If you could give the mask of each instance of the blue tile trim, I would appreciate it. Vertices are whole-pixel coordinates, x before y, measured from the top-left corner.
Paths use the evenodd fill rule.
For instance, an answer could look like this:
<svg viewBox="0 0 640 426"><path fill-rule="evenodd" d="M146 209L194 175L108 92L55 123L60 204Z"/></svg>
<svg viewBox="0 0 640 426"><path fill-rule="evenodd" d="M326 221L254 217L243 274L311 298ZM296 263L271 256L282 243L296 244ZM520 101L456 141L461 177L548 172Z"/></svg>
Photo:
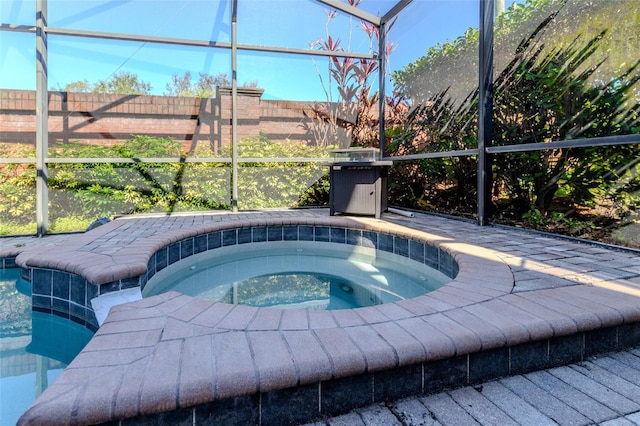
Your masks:
<svg viewBox="0 0 640 426"><path fill-rule="evenodd" d="M264 226L259 226L261 227L256 227L252 228L252 242L263 242L267 241L267 228Z"/></svg>
<svg viewBox="0 0 640 426"><path fill-rule="evenodd" d="M393 253L394 249L394 239L392 235L378 233L378 245L376 248L379 250L388 252Z"/></svg>
<svg viewBox="0 0 640 426"><path fill-rule="evenodd" d="M197 236L194 238L194 254L197 254L206 251L208 246L207 245L207 240L208 238L206 234L202 234Z"/></svg>
<svg viewBox="0 0 640 426"><path fill-rule="evenodd" d="M377 232L369 231L363 231L360 245L364 247L371 248L377 248L378 246L378 234Z"/></svg>
<svg viewBox="0 0 640 426"><path fill-rule="evenodd" d="M342 244L346 243L346 230L345 228L341 228L331 227L330 230L330 242L334 243L338 243Z"/></svg>
<svg viewBox="0 0 640 426"><path fill-rule="evenodd" d="M356 229L347 229L346 234L346 244L351 245L361 246L362 236L362 230Z"/></svg>
<svg viewBox="0 0 640 426"><path fill-rule="evenodd" d="M252 232L251 228L241 228L237 230L237 244L242 244L251 243L252 241Z"/></svg>
<svg viewBox="0 0 640 426"><path fill-rule="evenodd" d="M424 264L424 260L425 244L414 240L409 240L409 257L413 260Z"/></svg>
<svg viewBox="0 0 640 426"><path fill-rule="evenodd" d="M267 229L267 241L282 241L283 239L283 227L281 226L268 226Z"/></svg>
<svg viewBox="0 0 640 426"><path fill-rule="evenodd" d="M306 225L291 225L281 226L268 226L244 227L219 231L188 238L174 243L159 250L149 261L147 274L140 278L139 283L143 288L147 281L154 275L169 265L198 253L223 247L256 242L279 241L308 241L329 242L367 247L389 252L408 258L440 271L452 279L457 275L458 266L454 259L447 252L425 242L380 232L349 228ZM113 288L121 289L137 286L138 282L127 285L119 282ZM102 289L109 284L102 284L101 289L101 294L112 290ZM208 242L206 251L204 248L204 237Z"/></svg>
<svg viewBox="0 0 640 426"><path fill-rule="evenodd" d="M298 229L298 233L299 241L314 241L314 229L316 229L312 226L299 226Z"/></svg>
<svg viewBox="0 0 640 426"><path fill-rule="evenodd" d="M226 247L227 246L236 245L237 243L238 237L237 239L238 230L236 229L228 229L230 230L226 230L222 231L222 245Z"/></svg>
<svg viewBox="0 0 640 426"><path fill-rule="evenodd" d="M16 257L8 257L6 258L0 258L0 270L4 269L8 269L17 268L17 264L15 262Z"/></svg>
<svg viewBox="0 0 640 426"><path fill-rule="evenodd" d="M156 252L155 255L155 270L156 272L160 271L165 268L168 264L168 249L169 248L165 247Z"/></svg>
<svg viewBox="0 0 640 426"><path fill-rule="evenodd" d="M409 241L405 238L395 236L394 239L394 254L396 254L403 257L409 257Z"/></svg>
<svg viewBox="0 0 640 426"><path fill-rule="evenodd" d="M195 246L194 238L188 238L190 239L183 240L180 245L180 253L181 258L183 258L187 256L190 256L194 254L194 244Z"/></svg>
<svg viewBox="0 0 640 426"><path fill-rule="evenodd" d="M83 278L77 275L65 272L40 268L23 269L21 274L24 279L32 283L32 307L34 311L52 314L71 320L93 331L97 331L98 325L90 301L93 297L97 297L100 290L104 292L113 291L114 285L110 284L104 289L100 289Z"/></svg>
<svg viewBox="0 0 640 426"><path fill-rule="evenodd" d="M298 226L286 226L284 227L283 228L283 240L288 241L298 241L299 237Z"/></svg>
<svg viewBox="0 0 640 426"><path fill-rule="evenodd" d="M217 231L208 234L208 250L210 250L221 247L222 245L222 233L221 231Z"/></svg>
<svg viewBox="0 0 640 426"><path fill-rule="evenodd" d="M180 248L181 246L180 242L178 242L171 244L168 248L168 265L178 262L181 258Z"/></svg>
<svg viewBox="0 0 640 426"><path fill-rule="evenodd" d="M314 231L315 241L324 242L329 242L329 229L331 228L324 226L316 226L318 227L314 227Z"/></svg>

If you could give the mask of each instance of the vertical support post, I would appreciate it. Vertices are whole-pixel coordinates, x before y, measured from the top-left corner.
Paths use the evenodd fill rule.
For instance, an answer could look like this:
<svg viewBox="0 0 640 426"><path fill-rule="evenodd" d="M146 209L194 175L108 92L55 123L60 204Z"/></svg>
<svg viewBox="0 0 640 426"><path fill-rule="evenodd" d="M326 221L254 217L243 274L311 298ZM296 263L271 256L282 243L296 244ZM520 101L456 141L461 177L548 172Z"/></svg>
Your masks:
<svg viewBox="0 0 640 426"><path fill-rule="evenodd" d="M482 226L489 224L491 209L492 163L490 155L485 150L491 146L492 134L493 82L494 60L493 56L494 22L494 0L480 0L479 55L479 112L478 147L479 151L478 158L478 180L477 184L478 224Z"/></svg>
<svg viewBox="0 0 640 426"><path fill-rule="evenodd" d="M379 40L378 53L379 69L378 67L379 75L379 97L378 101L379 111L379 146L381 157L386 157L386 143L385 130L386 126L385 121L385 113L386 67L387 58L386 55L386 24L382 23L379 28Z"/></svg>
<svg viewBox="0 0 640 426"><path fill-rule="evenodd" d="M48 49L46 28L47 24L47 0L36 0L36 170L37 174L36 181L36 214L37 236L41 237L48 232L48 170L46 160L48 152Z"/></svg>
<svg viewBox="0 0 640 426"><path fill-rule="evenodd" d="M231 105L232 105L232 165L232 211L237 213L238 209L238 154L237 145L238 141L237 96L237 0L233 0L232 5L231 33L232 87Z"/></svg>

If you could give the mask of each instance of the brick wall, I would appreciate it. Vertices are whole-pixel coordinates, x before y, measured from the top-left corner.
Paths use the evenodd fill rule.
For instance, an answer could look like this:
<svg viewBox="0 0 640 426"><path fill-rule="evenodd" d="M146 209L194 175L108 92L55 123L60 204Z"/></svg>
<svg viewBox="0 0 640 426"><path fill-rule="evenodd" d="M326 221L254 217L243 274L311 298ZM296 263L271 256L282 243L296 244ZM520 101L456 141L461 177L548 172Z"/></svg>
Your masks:
<svg viewBox="0 0 640 426"><path fill-rule="evenodd" d="M218 88L218 97L210 99L158 96L126 95L60 92L49 92L49 144L77 141L88 144L114 144L129 138L132 133L164 137L172 137L183 143L186 150L191 150L203 144L211 146L216 152L231 141L231 88ZM312 134L304 127L310 120L303 114L311 108L311 102L277 101L261 100L263 90L254 88L238 88L238 135L240 139L262 133L274 141L292 140L310 144L314 143ZM0 143L35 144L36 108L35 91L0 89Z"/></svg>

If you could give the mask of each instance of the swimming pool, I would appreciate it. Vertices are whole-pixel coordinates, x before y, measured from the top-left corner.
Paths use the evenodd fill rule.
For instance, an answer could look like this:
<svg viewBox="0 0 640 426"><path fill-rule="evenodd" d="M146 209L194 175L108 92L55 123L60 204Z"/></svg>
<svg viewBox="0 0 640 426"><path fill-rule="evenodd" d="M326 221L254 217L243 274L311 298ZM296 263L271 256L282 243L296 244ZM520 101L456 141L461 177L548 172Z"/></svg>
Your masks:
<svg viewBox="0 0 640 426"><path fill-rule="evenodd" d="M257 243L225 247L195 255L169 266L149 280L143 292L143 296L149 296L173 290L187 295L214 301L252 306L303 309L337 310L371 306L417 297L436 289L451 280L446 275L423 264L402 256L365 247L325 242L283 241Z"/></svg>
<svg viewBox="0 0 640 426"><path fill-rule="evenodd" d="M15 425L19 417L45 388L55 380L62 371L89 341L93 334L83 326L55 315L31 311L31 284L21 279L19 269L0 269L0 390L0 425Z"/></svg>

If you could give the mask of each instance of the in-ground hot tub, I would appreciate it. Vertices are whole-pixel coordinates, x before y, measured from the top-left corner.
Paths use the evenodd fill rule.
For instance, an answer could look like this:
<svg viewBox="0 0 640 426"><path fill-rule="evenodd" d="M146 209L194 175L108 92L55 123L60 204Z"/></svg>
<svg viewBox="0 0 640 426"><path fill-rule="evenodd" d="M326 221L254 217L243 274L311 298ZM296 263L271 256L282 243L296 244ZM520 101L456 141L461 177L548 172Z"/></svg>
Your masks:
<svg viewBox="0 0 640 426"><path fill-rule="evenodd" d="M435 269L406 257L368 247L325 242L295 241L272 241L225 247L195 255L170 266L154 276L145 287L143 295L150 296L172 290L180 293L213 301L263 307L336 310L371 306L413 298L434 290L450 281L449 277Z"/></svg>
<svg viewBox="0 0 640 426"><path fill-rule="evenodd" d="M319 223L315 224L263 225L218 230L176 242L157 251L148 264L148 271L141 285L143 295L148 296L174 290L187 295L228 303L235 303L241 295L238 291L241 286L256 288L257 283L276 279L265 277L269 274L284 275L299 281L306 279L315 282L312 286L320 287L319 281L323 281L324 290L331 290L332 284L337 293L346 296L351 291L361 300L348 302L335 300L336 309L369 306L409 299L425 294L451 281L458 274L458 265L449 252L419 239L378 231ZM319 265L316 254L321 254L326 265ZM305 299L299 299L292 304L305 303ZM303 278L298 272L311 272ZM267 304L246 303L250 305L263 306ZM270 304L282 305L282 300ZM289 293L288 298L300 296ZM312 301L312 296L307 296L306 301ZM270 258L264 254L278 255Z"/></svg>

